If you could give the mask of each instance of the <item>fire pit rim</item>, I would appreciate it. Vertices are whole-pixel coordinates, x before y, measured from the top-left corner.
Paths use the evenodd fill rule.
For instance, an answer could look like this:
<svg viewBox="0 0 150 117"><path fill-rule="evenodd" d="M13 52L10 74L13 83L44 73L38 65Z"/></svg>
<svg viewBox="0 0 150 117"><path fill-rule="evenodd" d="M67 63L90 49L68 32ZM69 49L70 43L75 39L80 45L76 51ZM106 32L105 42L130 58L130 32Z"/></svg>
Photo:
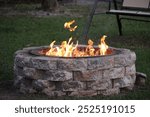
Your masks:
<svg viewBox="0 0 150 117"><path fill-rule="evenodd" d="M55 56L51 56L43 55L39 53L37 53L41 50L47 49L50 47L48 46L39 46L41 47L34 48L29 50L29 53L33 55L41 57L39 56L43 57L54 58L64 58L68 59L66 58L71 59L77 59L86 58L90 58L105 57L110 56L117 55L122 53L122 50L118 48L110 47L108 48L114 51L110 54L106 55L93 56L89 56L77 57L69 57ZM86 45L79 45L79 47L86 47ZM98 48L98 46L93 46L94 48ZM56 45L54 46L58 46L60 45Z"/></svg>

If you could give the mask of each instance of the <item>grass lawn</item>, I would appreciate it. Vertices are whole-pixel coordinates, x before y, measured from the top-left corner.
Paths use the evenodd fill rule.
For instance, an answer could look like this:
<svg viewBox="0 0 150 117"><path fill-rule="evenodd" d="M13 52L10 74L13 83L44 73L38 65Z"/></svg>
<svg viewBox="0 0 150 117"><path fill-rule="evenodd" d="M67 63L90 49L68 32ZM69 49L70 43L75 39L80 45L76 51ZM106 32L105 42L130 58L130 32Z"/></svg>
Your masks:
<svg viewBox="0 0 150 117"><path fill-rule="evenodd" d="M76 20L79 27L76 34L79 38L82 33L83 28L85 19L84 17L78 18L69 17L61 16L46 17L40 18L28 16L0 16L0 72L0 81L2 82L6 81L13 80L13 68L14 52L25 47L29 46L48 45L52 40L56 40L58 45L62 40L66 40L72 35L65 30L64 31L63 26L64 22L74 19ZM106 34L108 37L106 40L107 44L110 46L122 48L127 48L132 50L136 52L137 58L136 65L137 71L147 74L146 86L140 87L140 88L125 94L121 94L117 96L103 97L81 98L77 98L65 97L62 99L150 99L150 23L134 21L123 21L123 30L124 36L118 36L118 30L115 17L110 15L102 14L94 17L93 22L90 29L89 36L91 38L97 43L102 35ZM6 94L10 92L6 90L10 90L8 82L7 85L0 85L0 99L8 98L8 99L49 99L45 96L40 94L36 95L30 95L26 96L21 94L17 97L17 96L13 98L14 94L11 98ZM5 92L1 91L5 89Z"/></svg>

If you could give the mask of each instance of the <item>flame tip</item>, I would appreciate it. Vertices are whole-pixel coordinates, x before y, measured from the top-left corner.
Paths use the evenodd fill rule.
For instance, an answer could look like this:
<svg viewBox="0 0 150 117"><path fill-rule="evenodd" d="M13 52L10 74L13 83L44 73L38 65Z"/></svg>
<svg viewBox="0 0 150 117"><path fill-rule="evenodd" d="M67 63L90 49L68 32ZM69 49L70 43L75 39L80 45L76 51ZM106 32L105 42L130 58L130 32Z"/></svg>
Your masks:
<svg viewBox="0 0 150 117"><path fill-rule="evenodd" d="M65 22L64 27L64 28L69 30L70 32L74 32L77 28L78 26L71 27L71 25L75 23L75 20L71 20L73 21Z"/></svg>

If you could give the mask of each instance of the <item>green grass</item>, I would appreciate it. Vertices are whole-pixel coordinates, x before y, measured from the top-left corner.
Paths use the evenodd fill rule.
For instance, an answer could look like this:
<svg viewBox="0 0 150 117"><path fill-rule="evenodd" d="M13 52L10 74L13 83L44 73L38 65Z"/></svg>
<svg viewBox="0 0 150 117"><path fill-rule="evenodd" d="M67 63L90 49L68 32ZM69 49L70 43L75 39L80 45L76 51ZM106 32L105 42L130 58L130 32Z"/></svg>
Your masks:
<svg viewBox="0 0 150 117"><path fill-rule="evenodd" d="M14 52L25 47L30 46L48 45L52 40L57 40L58 45L63 39L67 39L72 35L65 30L64 31L63 26L64 22L74 19L74 18L65 17L59 16L43 18L38 18L27 16L12 16L6 17L2 16L4 17L0 17L0 66L1 64L0 71L0 80L13 80L13 68ZM117 47L128 48L136 52L137 58L136 65L137 71L142 72L147 74L148 78L146 84L146 86L141 89L127 93L126 95L122 95L107 97L103 97L81 98L63 98L66 99L150 99L150 62L150 23L131 21L123 21L123 30L124 36L118 36L118 30L115 17L110 15L106 15L102 14L94 17L93 22L90 29L89 36L91 38L95 41L95 45L98 41L99 43L99 39L102 35L106 34L108 37L106 41L110 46ZM79 27L76 34L79 38L84 27L84 22L86 18L75 18ZM40 99L44 99L47 97L37 97ZM31 96L26 98L29 98L33 99L35 98Z"/></svg>

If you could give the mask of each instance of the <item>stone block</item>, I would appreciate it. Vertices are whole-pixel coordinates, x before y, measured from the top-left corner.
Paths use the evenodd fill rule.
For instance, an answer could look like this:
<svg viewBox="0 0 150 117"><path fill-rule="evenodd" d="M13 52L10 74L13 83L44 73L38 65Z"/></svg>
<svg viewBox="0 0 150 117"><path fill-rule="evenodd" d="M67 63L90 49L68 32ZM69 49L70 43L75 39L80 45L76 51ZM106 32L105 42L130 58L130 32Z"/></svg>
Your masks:
<svg viewBox="0 0 150 117"><path fill-rule="evenodd" d="M120 87L120 82L121 78L117 78L119 79L112 79L112 88L120 88L121 86Z"/></svg>
<svg viewBox="0 0 150 117"><path fill-rule="evenodd" d="M107 89L112 88L112 85L111 80L105 79L101 80L99 80L91 82L87 82L87 89L90 90L103 90Z"/></svg>
<svg viewBox="0 0 150 117"><path fill-rule="evenodd" d="M14 65L14 71L15 77L18 76L24 76L23 68L18 66Z"/></svg>
<svg viewBox="0 0 150 117"><path fill-rule="evenodd" d="M73 75L72 72L70 72L63 70L49 70L51 71L46 71L45 74L45 76L43 76L43 80L44 79L51 81L66 81L72 79L73 79Z"/></svg>
<svg viewBox="0 0 150 117"><path fill-rule="evenodd" d="M57 69L57 60L52 58L46 57L35 57L31 59L32 65L32 67L36 68L36 69L49 70L53 69Z"/></svg>
<svg viewBox="0 0 150 117"><path fill-rule="evenodd" d="M35 90L40 91L46 88L48 88L50 91L55 90L55 83L54 82L50 82L47 80L34 80L32 84L34 89L37 89Z"/></svg>
<svg viewBox="0 0 150 117"><path fill-rule="evenodd" d="M106 91L106 89L100 89L102 90L97 90L97 95L103 95Z"/></svg>
<svg viewBox="0 0 150 117"><path fill-rule="evenodd" d="M31 60L30 62L31 58L31 57L24 54L19 54L15 56L14 64L17 66L22 67L26 67L24 66L29 67L31 66Z"/></svg>
<svg viewBox="0 0 150 117"><path fill-rule="evenodd" d="M118 83L119 83L121 88L133 86L135 82L136 78L136 76L135 75L131 75L129 76L124 76L123 78L119 79L118 78Z"/></svg>
<svg viewBox="0 0 150 117"><path fill-rule="evenodd" d="M136 59L136 55L135 52L131 51L130 56L129 54L129 59L134 61L135 63Z"/></svg>
<svg viewBox="0 0 150 117"><path fill-rule="evenodd" d="M114 57L106 56L108 57L101 57L89 58L87 62L87 68L88 70L95 69L105 69L112 68L114 65Z"/></svg>
<svg viewBox="0 0 150 117"><path fill-rule="evenodd" d="M34 94L32 93L36 93L38 92L34 89L33 89L32 85L29 85L22 83L21 82L20 89L19 91L24 94L28 94L29 93Z"/></svg>
<svg viewBox="0 0 150 117"><path fill-rule="evenodd" d="M60 59L58 62L58 69L60 70L75 71L86 70L87 68L87 61L88 60L84 59L79 58L81 59L76 59L72 58L72 59L67 58L65 59Z"/></svg>
<svg viewBox="0 0 150 117"><path fill-rule="evenodd" d="M51 81L55 83L56 89L58 91L62 91L63 88L62 85L65 81ZM67 81L66 80L66 82L67 82Z"/></svg>
<svg viewBox="0 0 150 117"><path fill-rule="evenodd" d="M97 91L91 90L83 90L79 91L76 91L72 92L67 96L74 96L81 97L88 96L86 97L96 96L97 95Z"/></svg>
<svg viewBox="0 0 150 117"><path fill-rule="evenodd" d="M79 81L88 81L101 80L102 78L102 71L100 70L89 70L85 71L77 71L73 72L74 76L73 74L74 80Z"/></svg>
<svg viewBox="0 0 150 117"><path fill-rule="evenodd" d="M103 77L106 78L112 79L124 77L125 72L125 68L124 67L120 67L118 68L113 68L106 70L104 70Z"/></svg>
<svg viewBox="0 0 150 117"><path fill-rule="evenodd" d="M21 83L23 82L24 78L23 76L15 75L14 81L14 85L16 88L20 88Z"/></svg>
<svg viewBox="0 0 150 117"><path fill-rule="evenodd" d="M147 75L143 73L137 72L136 73L136 85L139 86L144 86L146 83Z"/></svg>
<svg viewBox="0 0 150 117"><path fill-rule="evenodd" d="M80 90L85 89L85 87L84 83L77 81L69 81L62 83L62 90L65 91L76 91Z"/></svg>
<svg viewBox="0 0 150 117"><path fill-rule="evenodd" d="M107 89L105 93L102 94L106 96L112 95L116 95L120 93L120 89L118 88L110 88L112 89Z"/></svg>
<svg viewBox="0 0 150 117"><path fill-rule="evenodd" d="M51 97L57 97L66 96L66 93L62 91L52 91L48 89L50 88L47 88L42 91L42 92L48 96Z"/></svg>
<svg viewBox="0 0 150 117"><path fill-rule="evenodd" d="M137 55L133 52L129 52L127 53L116 55L115 54L114 61L115 65L114 63L115 67L128 66L134 64L135 64L136 56Z"/></svg>
<svg viewBox="0 0 150 117"><path fill-rule="evenodd" d="M23 71L25 77L29 77L33 79L37 79L37 76L38 72L35 68L31 68L25 67L24 66Z"/></svg>
<svg viewBox="0 0 150 117"><path fill-rule="evenodd" d="M125 75L128 76L129 75L136 74L136 70L135 65L134 63L133 65L129 66L126 67L126 71Z"/></svg>

